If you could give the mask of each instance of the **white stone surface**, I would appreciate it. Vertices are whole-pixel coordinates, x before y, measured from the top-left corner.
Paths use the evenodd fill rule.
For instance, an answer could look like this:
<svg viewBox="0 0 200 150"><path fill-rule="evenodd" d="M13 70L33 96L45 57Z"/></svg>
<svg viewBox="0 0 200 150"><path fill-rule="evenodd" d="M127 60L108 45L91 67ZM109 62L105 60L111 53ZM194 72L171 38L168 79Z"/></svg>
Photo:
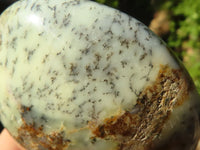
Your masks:
<svg viewBox="0 0 200 150"><path fill-rule="evenodd" d="M106 118L113 116L119 115L125 111L131 111L136 103L138 96L145 87L154 83L161 65L167 65L172 68L179 69L178 65L162 41L158 38L145 26L140 22L129 16L114 9L106 7L90 1L80 0L23 0L16 3L11 7L1 16L0 23L1 44L0 47L0 97L1 120L13 135L17 136L17 130L22 124L20 106L31 107L31 112L23 116L27 123L34 123L38 127L43 125L45 134L62 129L65 133L67 138L72 141L70 150L79 148L89 141L92 134L87 128L88 122L95 119L99 124ZM100 150L117 147L115 143L99 139L99 144L93 145L89 144L85 149ZM81 130L78 132L72 132L76 130Z"/></svg>

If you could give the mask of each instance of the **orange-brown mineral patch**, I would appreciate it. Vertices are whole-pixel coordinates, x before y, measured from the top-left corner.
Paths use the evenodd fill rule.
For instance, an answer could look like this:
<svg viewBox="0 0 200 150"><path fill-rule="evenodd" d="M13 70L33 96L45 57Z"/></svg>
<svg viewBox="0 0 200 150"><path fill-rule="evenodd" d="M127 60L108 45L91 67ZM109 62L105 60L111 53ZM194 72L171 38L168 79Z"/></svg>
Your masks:
<svg viewBox="0 0 200 150"><path fill-rule="evenodd" d="M137 103L133 109L133 110L137 110L136 112L132 111L126 111L120 116L116 116L109 118L105 119L104 123L95 127L97 128L91 127L95 136L95 137L102 138L111 139L120 142L118 150L154 150L155 145L155 141L157 141L164 125L169 118L171 113L173 109L179 106L187 99L189 92L193 85L187 79L181 70L172 69L171 67L161 65L160 70L157 77L155 82L151 85L145 88L140 94L137 100Z"/></svg>
<svg viewBox="0 0 200 150"><path fill-rule="evenodd" d="M62 131L57 132L53 132L49 134L45 134L43 131L43 127L42 126L37 128L38 127L35 127L34 123L32 124L28 124L22 117L23 123L23 124L18 130L18 135L16 138L16 139L20 144L26 148L32 149L35 150L39 149L58 150L62 150L68 147L68 146L71 141L63 138L63 134ZM27 113L32 108L26 107L21 107L22 113Z"/></svg>

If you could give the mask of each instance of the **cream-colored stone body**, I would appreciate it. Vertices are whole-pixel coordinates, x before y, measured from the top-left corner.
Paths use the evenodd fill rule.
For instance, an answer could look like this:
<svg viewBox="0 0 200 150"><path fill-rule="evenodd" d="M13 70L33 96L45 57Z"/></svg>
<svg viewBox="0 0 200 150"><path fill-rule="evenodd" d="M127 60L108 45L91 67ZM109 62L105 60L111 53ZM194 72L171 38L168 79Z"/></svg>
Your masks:
<svg viewBox="0 0 200 150"><path fill-rule="evenodd" d="M166 66L173 70L180 70L181 74L185 74L182 69L161 40L157 37L142 23L119 11L90 1L80 0L21 0L13 5L4 12L0 19L0 116L3 123L18 141L28 148L32 145L32 149L55 149L57 148L71 150L114 150L119 149L120 142L110 134L106 139L101 137L95 132L98 126L107 123L105 120L114 116L120 116L127 112L133 114L139 111L136 107L141 94L146 88L155 84L162 66ZM193 106L197 104L198 96L194 89L188 89L186 98L182 104L173 110L169 109L171 114L169 120L164 123L163 128L157 140L161 140L171 136L178 127L182 127L183 116L188 116L189 109L193 108L193 112L196 116L197 110ZM41 146L41 144L37 145L37 141L41 141L48 137L53 135L58 139L58 133L61 140L60 146L50 146L54 144L57 145L60 143L51 143L51 140ZM25 136L21 130L27 130L28 134L27 133L24 144L18 137ZM172 90L179 91L178 86ZM31 133L35 132L35 138ZM176 99L172 101L176 104Z"/></svg>

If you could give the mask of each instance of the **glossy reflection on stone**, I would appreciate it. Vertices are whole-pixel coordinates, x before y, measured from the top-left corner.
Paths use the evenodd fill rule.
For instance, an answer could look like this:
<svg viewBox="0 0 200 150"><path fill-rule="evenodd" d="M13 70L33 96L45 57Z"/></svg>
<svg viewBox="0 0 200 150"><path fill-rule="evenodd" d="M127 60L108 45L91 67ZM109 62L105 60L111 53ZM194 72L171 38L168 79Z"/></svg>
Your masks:
<svg viewBox="0 0 200 150"><path fill-rule="evenodd" d="M144 150L166 149L175 150L194 150L199 136L199 96L192 81L187 73L163 42L157 37L142 23L119 11L90 1L82 0L21 0L13 5L4 12L0 19L0 114L2 123L18 141L27 149L38 150Z"/></svg>

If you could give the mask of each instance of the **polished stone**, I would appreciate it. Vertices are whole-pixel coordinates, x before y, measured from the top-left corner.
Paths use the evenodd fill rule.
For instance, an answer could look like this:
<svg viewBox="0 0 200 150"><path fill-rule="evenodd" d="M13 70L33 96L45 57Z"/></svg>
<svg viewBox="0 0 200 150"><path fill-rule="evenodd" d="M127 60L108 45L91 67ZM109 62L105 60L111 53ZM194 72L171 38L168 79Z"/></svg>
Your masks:
<svg viewBox="0 0 200 150"><path fill-rule="evenodd" d="M117 10L90 1L82 0L23 0L14 4L3 13L0 19L0 111L1 119L4 125L17 140L26 148L35 150L58 149L75 150L79 149L84 150L151 150L163 145L172 145L169 149L177 146L176 150L190 149L194 148L198 136L193 133L198 131L198 114L199 96L189 76L164 43L141 22ZM197 138L192 140L193 136Z"/></svg>

